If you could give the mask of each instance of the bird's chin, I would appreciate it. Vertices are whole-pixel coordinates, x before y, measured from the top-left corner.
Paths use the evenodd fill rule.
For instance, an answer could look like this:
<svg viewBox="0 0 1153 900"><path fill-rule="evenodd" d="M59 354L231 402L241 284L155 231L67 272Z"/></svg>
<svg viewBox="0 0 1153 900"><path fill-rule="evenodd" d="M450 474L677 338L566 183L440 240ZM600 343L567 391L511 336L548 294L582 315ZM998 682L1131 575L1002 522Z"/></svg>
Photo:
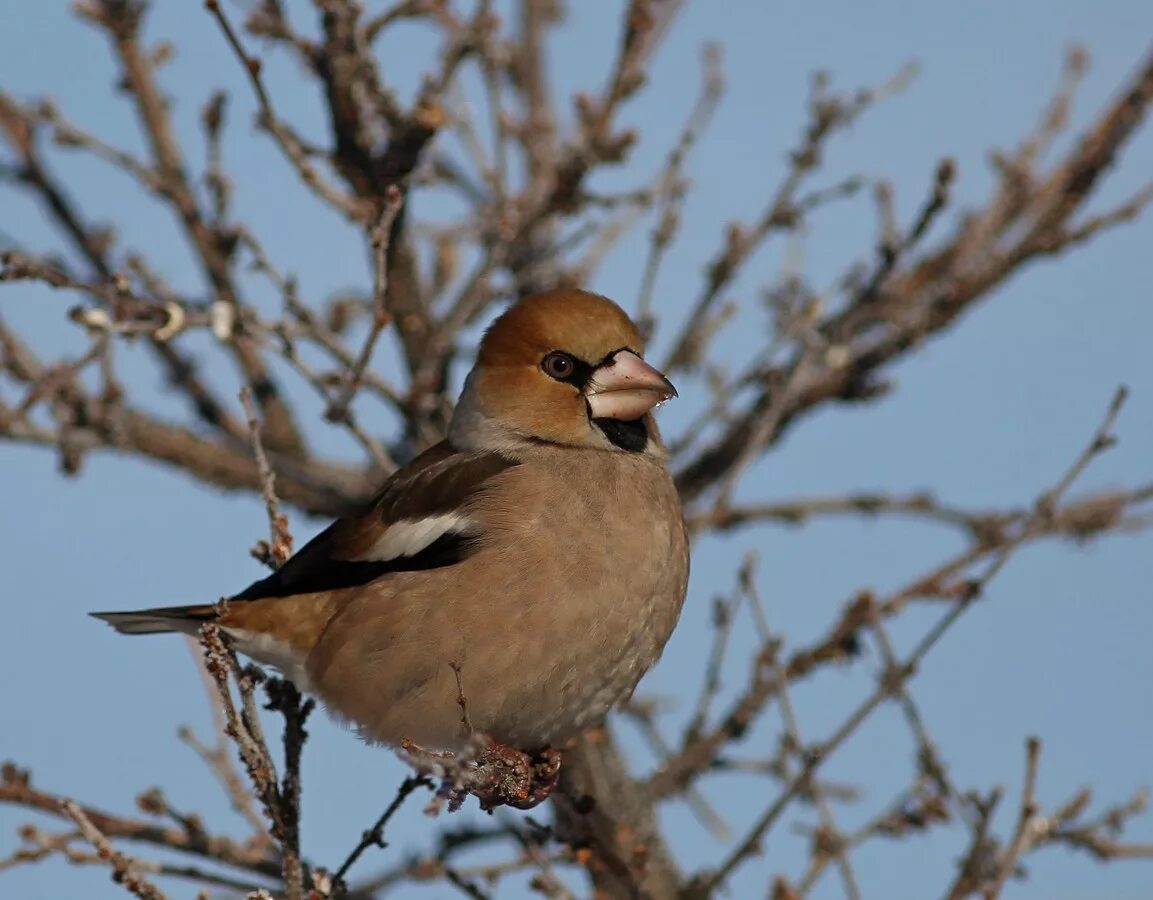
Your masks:
<svg viewBox="0 0 1153 900"><path fill-rule="evenodd" d="M668 399L669 395L664 392L638 388L608 391L592 394L587 397L588 404L594 419L613 419L627 421L639 419Z"/></svg>

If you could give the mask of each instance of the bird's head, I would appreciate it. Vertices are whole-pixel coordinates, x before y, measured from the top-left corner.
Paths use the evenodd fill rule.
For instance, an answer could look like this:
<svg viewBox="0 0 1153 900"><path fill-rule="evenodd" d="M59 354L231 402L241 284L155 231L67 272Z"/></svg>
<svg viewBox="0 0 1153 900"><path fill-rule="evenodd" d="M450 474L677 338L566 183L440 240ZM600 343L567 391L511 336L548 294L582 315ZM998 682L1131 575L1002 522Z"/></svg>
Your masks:
<svg viewBox="0 0 1153 900"><path fill-rule="evenodd" d="M558 290L527 297L504 312L486 332L454 418L450 436L457 445L499 449L523 441L541 441L560 445L663 455L663 449L651 413L656 406L678 394L673 386L661 373L643 360L643 343L635 324L621 308L605 297L579 290Z"/></svg>

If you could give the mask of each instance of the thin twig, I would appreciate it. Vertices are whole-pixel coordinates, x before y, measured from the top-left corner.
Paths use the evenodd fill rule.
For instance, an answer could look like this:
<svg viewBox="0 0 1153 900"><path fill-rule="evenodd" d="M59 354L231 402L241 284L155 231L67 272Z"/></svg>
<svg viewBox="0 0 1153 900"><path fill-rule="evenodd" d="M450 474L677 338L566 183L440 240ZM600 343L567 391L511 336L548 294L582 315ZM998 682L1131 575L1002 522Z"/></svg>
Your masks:
<svg viewBox="0 0 1153 900"><path fill-rule="evenodd" d="M362 223L367 221L367 205L355 197L345 193L322 177L310 160L299 142L287 127L283 125L275 113L263 80L261 59L248 54L218 0L204 0L205 7L215 18L248 78L260 107L260 123L272 136L303 182L323 200L355 222Z"/></svg>
<svg viewBox="0 0 1153 900"><path fill-rule="evenodd" d="M850 900L860 900L861 893L847 853L847 842L843 833L838 829L827 797L816 780L812 779L805 790L815 801L821 821L821 827L814 841L813 859L826 855L834 857L841 876L846 897ZM777 680L777 697L786 731L796 752L803 759L807 752L807 748L802 738L789 694L787 677L774 652L774 674ZM800 884L803 891L811 890L815 882L806 879Z"/></svg>
<svg viewBox="0 0 1153 900"><path fill-rule="evenodd" d="M262 444L260 422L253 402L251 388L246 385L240 391L240 399L246 413L252 447L260 478L260 492L265 504L269 527L269 542L261 541L252 552L253 556L275 570L285 563L292 554L293 539L289 529L287 515L280 512L275 485L275 474Z"/></svg>
<svg viewBox="0 0 1153 900"><path fill-rule="evenodd" d="M388 256L393 224L401 208L404 196L400 189L394 185L387 190L383 211L371 234L374 261L373 316L368 335L345 379L343 389L330 404L325 413L326 418L331 421L344 421L351 403L361 384L363 375L369 364L376 344L384 329L393 319L387 303L388 291ZM387 464L387 460L379 460L383 464Z"/></svg>
<svg viewBox="0 0 1153 900"><path fill-rule="evenodd" d="M108 839L92 821L81 806L71 799L65 799L60 802L61 811L75 823L84 837L95 847L101 858L105 860L112 869L113 880L121 884L131 893L142 900L166 900L166 895L140 873L134 860L116 850Z"/></svg>
<svg viewBox="0 0 1153 900"><path fill-rule="evenodd" d="M658 187L659 195L655 228L652 233L637 300L637 319L646 337L652 333L652 297L662 260L678 229L684 193L681 183L683 167L697 139L706 131L724 92L724 82L721 66L721 52L719 46L708 44L702 50L702 83L701 92L678 138L665 163Z"/></svg>
<svg viewBox="0 0 1153 900"><path fill-rule="evenodd" d="M342 891L346 891L345 877L351 868L365 851L372 846L387 847L384 838L384 831L388 823L410 795L420 787L432 787L434 782L422 775L406 777L399 787L395 797L370 829L364 832L360 840L338 868L333 876L334 896L339 897Z"/></svg>
<svg viewBox="0 0 1153 900"><path fill-rule="evenodd" d="M999 897L1007 881L1015 872L1021 857L1026 854L1034 837L1038 805L1036 795L1041 742L1037 737L1029 737L1026 743L1026 763L1024 784L1017 825L1012 839L1000 863L995 879L985 889L986 900L994 900Z"/></svg>

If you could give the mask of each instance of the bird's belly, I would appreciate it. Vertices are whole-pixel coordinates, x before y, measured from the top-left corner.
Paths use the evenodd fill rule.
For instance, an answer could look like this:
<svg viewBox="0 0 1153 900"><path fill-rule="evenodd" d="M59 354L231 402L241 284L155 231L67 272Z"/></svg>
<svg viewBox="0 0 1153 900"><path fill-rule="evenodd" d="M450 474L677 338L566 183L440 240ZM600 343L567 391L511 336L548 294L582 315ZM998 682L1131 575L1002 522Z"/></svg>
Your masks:
<svg viewBox="0 0 1153 900"><path fill-rule="evenodd" d="M661 609L649 600L638 603L612 604L606 610L566 610L563 616L548 616L540 609L527 612L519 618L507 618L501 630L466 629L460 643L429 650L426 674L395 691L382 684L381 703L370 716L349 714L365 738L395 745L405 738L429 749L460 749L466 744L470 728L518 749L532 750L559 745L600 722L611 707L629 696L644 673L655 663L676 619L677 608Z"/></svg>
<svg viewBox="0 0 1153 900"><path fill-rule="evenodd" d="M676 620L676 609L662 609L650 598L637 603L636 597L593 610L575 610L557 618L542 617L539 623L526 622L520 638L509 648L508 665L499 667L505 691L477 710L473 725L508 745L531 749L558 744L599 723L610 708L630 696L640 679L658 658Z"/></svg>

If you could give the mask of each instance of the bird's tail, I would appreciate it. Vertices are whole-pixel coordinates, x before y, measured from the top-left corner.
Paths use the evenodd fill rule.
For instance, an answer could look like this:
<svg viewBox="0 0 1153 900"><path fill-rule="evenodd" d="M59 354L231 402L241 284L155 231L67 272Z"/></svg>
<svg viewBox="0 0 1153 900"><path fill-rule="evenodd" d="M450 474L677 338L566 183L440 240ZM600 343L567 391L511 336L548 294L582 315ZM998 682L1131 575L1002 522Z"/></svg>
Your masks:
<svg viewBox="0 0 1153 900"><path fill-rule="evenodd" d="M203 605L156 608L125 612L95 612L90 615L107 623L121 633L135 635L146 634L169 633L173 632L195 635L202 624L217 617L216 605Z"/></svg>

